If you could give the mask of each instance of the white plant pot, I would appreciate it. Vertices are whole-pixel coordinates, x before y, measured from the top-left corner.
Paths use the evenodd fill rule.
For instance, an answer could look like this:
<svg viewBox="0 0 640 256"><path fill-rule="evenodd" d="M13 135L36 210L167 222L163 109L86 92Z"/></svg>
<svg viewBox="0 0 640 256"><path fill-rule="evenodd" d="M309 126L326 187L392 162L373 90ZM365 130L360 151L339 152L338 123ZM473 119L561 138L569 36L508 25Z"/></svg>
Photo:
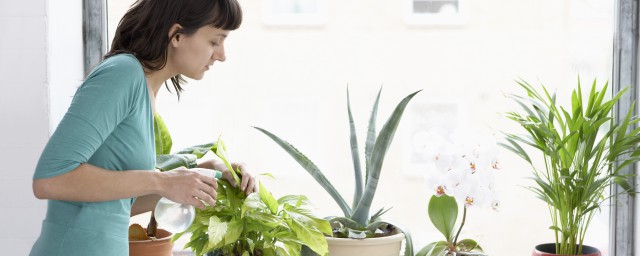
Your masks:
<svg viewBox="0 0 640 256"><path fill-rule="evenodd" d="M405 239L404 234L400 233L385 237L361 239L341 238L326 237L329 249L329 255L332 256L373 256L371 255L380 256L399 256L402 242Z"/></svg>

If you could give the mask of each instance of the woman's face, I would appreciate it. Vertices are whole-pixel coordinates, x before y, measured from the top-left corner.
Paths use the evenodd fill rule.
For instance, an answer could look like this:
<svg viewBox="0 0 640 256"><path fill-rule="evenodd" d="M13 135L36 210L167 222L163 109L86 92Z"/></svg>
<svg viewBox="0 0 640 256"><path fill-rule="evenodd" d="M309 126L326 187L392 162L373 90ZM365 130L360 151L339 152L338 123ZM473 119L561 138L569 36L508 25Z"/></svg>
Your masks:
<svg viewBox="0 0 640 256"><path fill-rule="evenodd" d="M172 65L178 73L195 80L199 80L203 78L205 71L209 70L210 66L216 61L225 61L224 42L230 31L216 28L209 26L203 26L197 30L194 34L190 35L178 34L171 41L169 59Z"/></svg>

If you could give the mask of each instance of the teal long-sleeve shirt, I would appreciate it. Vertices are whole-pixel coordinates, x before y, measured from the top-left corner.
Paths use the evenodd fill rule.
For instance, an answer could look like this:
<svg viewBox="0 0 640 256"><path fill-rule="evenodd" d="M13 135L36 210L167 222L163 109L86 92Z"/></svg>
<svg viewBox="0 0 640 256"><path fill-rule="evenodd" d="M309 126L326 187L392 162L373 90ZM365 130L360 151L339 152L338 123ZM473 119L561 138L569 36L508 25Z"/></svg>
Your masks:
<svg viewBox="0 0 640 256"><path fill-rule="evenodd" d="M134 56L127 54L120 54L106 59L93 70L78 89L68 110L48 142L39 160L33 178L39 179L57 176L69 172L84 162L109 170L117 171L134 170L154 170L155 164L154 127L152 109L145 77L141 64ZM128 255L128 229L131 206L135 198L128 198L118 200L99 202L76 202L56 200L48 200L47 216L43 222L41 234L33 247L30 255L36 256L43 255L95 255L124 256Z"/></svg>

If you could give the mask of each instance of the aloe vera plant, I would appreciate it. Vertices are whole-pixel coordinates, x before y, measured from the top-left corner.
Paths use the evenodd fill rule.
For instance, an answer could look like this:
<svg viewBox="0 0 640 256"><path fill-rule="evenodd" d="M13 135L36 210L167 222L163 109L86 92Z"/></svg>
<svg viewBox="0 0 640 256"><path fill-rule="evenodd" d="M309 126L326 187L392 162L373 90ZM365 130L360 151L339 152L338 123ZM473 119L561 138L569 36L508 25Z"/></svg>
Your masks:
<svg viewBox="0 0 640 256"><path fill-rule="evenodd" d="M399 103L376 137L375 125L381 91L378 92L369 121L365 146L364 169L364 176L359 152L355 126L350 104L349 92L347 88L347 106L350 128L350 143L355 177L354 192L354 198L350 206L342 196L314 163L292 145L274 134L262 128L254 127L269 137L288 153L321 185L336 202L343 212L343 217L335 217L330 219L331 224L339 224L338 228L334 228L334 236L339 237L364 238L373 237L378 233L388 231L391 225L380 220L380 216L389 210L381 209L371 215L371 204L375 194L382 168L384 158L391 143L404 111L408 103L419 91L409 94ZM413 255L413 248L410 234L394 227L405 234L406 243L405 255Z"/></svg>
<svg viewBox="0 0 640 256"><path fill-rule="evenodd" d="M608 83L598 92L595 80L584 100L580 81L572 94L570 108L566 109L556 103L556 94L550 94L543 85L541 93L525 81L517 82L526 92L526 96L511 95L512 99L522 107L523 112L509 112L506 117L518 123L527 133L523 135L515 134L506 134L507 143L501 144L531 164L534 171L533 179L537 186L528 188L548 204L552 222L551 230L555 233L556 254L565 255L582 255L583 242L590 222L605 200L605 189L614 184L618 184L628 193L633 193L633 189L628 182L631 177L618 173L621 168L640 160L640 152L636 149L640 141L640 128L633 128L640 120L633 113L633 105L628 111L624 119L619 122L613 120L612 111L617 101L627 90L622 90L610 99L606 99ZM544 170L537 170L523 145L538 150L544 158Z"/></svg>

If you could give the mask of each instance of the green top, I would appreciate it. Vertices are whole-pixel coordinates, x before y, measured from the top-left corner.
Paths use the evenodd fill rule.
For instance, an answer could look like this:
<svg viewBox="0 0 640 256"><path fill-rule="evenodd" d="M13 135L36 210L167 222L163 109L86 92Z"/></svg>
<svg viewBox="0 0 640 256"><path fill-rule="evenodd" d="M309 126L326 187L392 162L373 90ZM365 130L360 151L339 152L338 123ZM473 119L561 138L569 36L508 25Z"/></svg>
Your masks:
<svg viewBox="0 0 640 256"><path fill-rule="evenodd" d="M109 170L119 171L126 170L153 170L155 165L154 129L153 116L146 81L142 67L136 58L128 54L120 54L107 59L95 68L76 92L70 107L43 151L35 171L34 180L57 176L68 172L76 168L82 163L88 163ZM48 200L47 216L43 222L41 234L32 249L30 255L89 255L128 256L128 230L131 206L135 198L127 198L118 200L99 202L77 202L54 200Z"/></svg>

